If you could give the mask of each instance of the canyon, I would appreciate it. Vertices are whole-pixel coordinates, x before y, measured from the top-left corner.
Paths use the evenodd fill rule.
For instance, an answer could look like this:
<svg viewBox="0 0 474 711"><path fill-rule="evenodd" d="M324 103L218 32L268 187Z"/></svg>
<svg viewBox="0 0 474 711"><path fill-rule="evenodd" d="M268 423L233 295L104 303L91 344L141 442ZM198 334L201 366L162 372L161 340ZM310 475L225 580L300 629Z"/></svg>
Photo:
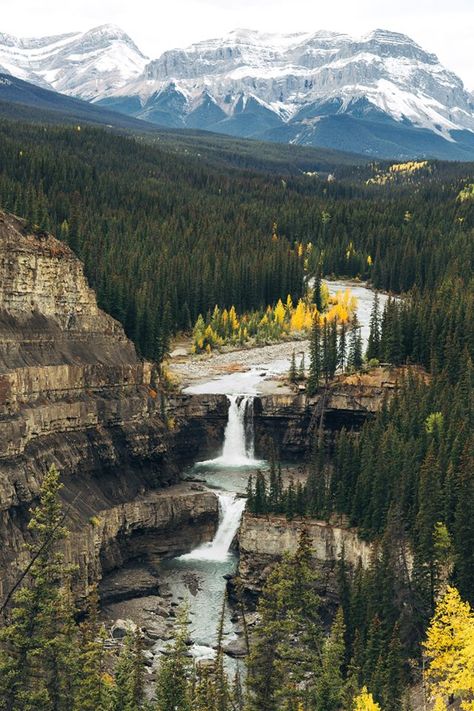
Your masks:
<svg viewBox="0 0 474 711"><path fill-rule="evenodd" d="M165 549L177 552L189 545L183 538L183 527L201 524L209 537L217 519L217 501L211 493L194 491L172 495L167 488L162 497L157 491L178 482L180 469L197 450L204 433L195 425L193 446L179 447L181 428L171 431L161 410L163 401L154 386L155 375L152 364L141 360L119 323L98 308L96 298L85 279L81 264L68 247L48 234L32 234L21 220L0 214L0 563L4 572L0 584L0 594L3 599L30 557L25 545L29 540L28 511L36 502L42 478L52 463L60 470L63 484L62 496L72 534L67 542L69 560L78 565L77 582L81 589L132 555L126 540L144 538L149 530L165 532L169 539ZM180 457L170 456L176 450L186 453Z"/></svg>
<svg viewBox="0 0 474 711"><path fill-rule="evenodd" d="M237 563L248 601L254 604L268 572L284 551L295 549L302 521L243 515L245 486L249 472L265 466L274 450L290 466L305 463L315 429L327 438L344 426L357 429L376 412L404 374L400 369L377 368L367 373L339 377L312 398L296 388L280 388L283 370L255 379L252 368L233 375L236 394L228 394L226 377L165 393L154 365L140 358L121 325L98 307L95 294L85 279L82 264L68 247L47 233L31 231L21 219L0 212L0 563L3 571L0 594L3 601L29 562L29 510L36 504L43 475L53 463L61 473L61 494L70 535L65 544L66 560L76 566L74 582L79 602L92 583L98 582L106 612L111 619L128 614L142 620L143 609L159 609L166 618L189 592L194 597L195 647L199 655L211 647L207 628L212 626L227 579L231 588ZM328 604L335 602L334 568L343 548L350 567L370 564L371 549L341 522L309 522L310 533ZM163 639L166 633L159 612L146 621L152 639ZM214 602L211 617L195 612L205 598ZM235 630L226 619L229 644L235 642Z"/></svg>

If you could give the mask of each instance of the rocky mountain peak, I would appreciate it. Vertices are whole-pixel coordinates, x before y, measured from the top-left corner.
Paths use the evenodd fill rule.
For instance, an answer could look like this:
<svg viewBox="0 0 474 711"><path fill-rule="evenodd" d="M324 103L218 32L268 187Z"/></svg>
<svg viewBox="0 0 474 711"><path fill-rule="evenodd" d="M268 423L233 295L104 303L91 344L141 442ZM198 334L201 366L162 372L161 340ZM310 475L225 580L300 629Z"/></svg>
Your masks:
<svg viewBox="0 0 474 711"><path fill-rule="evenodd" d="M474 114L472 96L466 91L460 78L445 68L434 54L426 51L410 37L399 32L379 28L359 37L325 30L287 33L270 33L239 27L222 37L199 41L187 47L168 50L152 61L145 57L126 33L117 25L105 24L80 33L27 41L0 34L0 69L27 81L91 101L165 127L195 128L266 140L318 145L389 157L436 157L471 158L473 151Z"/></svg>

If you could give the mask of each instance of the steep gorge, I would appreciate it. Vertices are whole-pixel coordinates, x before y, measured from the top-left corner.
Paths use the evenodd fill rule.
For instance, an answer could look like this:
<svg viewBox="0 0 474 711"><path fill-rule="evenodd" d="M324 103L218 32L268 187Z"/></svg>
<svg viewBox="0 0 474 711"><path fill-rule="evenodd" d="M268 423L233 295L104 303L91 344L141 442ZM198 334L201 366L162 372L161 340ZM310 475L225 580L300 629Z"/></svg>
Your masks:
<svg viewBox="0 0 474 711"><path fill-rule="evenodd" d="M120 324L98 308L96 298L85 279L81 263L67 246L45 233L32 234L20 219L0 213L0 564L4 572L0 584L0 595L2 599L27 563L28 511L37 497L44 473L54 463L61 473L63 484L62 496L68 512L68 525L73 532L68 542L68 558L78 564L78 584L82 586L135 555L129 542L133 535L142 554L147 532L160 531L162 549L174 552L185 550L193 543L185 541L185 526L193 526L193 537L211 537L217 518L217 502L213 493L202 491L157 494L159 488L178 482L179 468L189 462L203 435L198 426L187 448L174 446L182 434L179 425L170 430L161 411L163 406L154 383L153 365L138 358L133 344L127 339Z"/></svg>
<svg viewBox="0 0 474 711"><path fill-rule="evenodd" d="M198 484L180 483L182 471L195 461L215 457L221 447L230 404L226 395L176 393L165 398L156 385L153 364L140 359L119 323L99 309L94 293L85 280L81 263L67 246L46 233L31 233L20 219L0 213L0 563L4 572L0 584L0 596L2 600L28 562L28 511L36 501L43 476L52 463L58 467L63 483L62 496L72 534L66 543L67 559L77 565L77 590L137 560L153 565L164 556L179 555L212 538L219 516L217 495ZM393 392L401 372L379 369L371 374L347 377L310 398L303 393L264 395L256 397L252 406L256 455L269 459L275 447L283 459L300 461L306 457L314 428L322 428L328 436L343 425L357 427L379 408L387 392ZM297 524L277 520L264 522L245 515L240 534L240 572L250 595L257 594L265 570L287 544L290 549L297 539ZM358 545L355 533L314 523L317 558L331 570L341 549L336 536L348 537L347 545L355 545L354 564ZM360 543L363 562L367 562L368 551Z"/></svg>

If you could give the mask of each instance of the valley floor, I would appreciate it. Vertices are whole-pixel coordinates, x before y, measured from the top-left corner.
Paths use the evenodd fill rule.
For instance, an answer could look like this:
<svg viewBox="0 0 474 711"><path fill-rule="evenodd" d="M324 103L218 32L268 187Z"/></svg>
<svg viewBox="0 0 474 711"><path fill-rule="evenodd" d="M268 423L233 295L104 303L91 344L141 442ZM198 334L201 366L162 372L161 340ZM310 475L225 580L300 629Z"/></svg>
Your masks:
<svg viewBox="0 0 474 711"><path fill-rule="evenodd" d="M292 340L263 346L225 352L217 352L206 355L197 356L185 352L185 348L181 344L172 352L169 366L169 370L172 376L176 377L181 388L194 387L201 385L211 380L260 368L271 371L271 376L260 380L258 389L261 394L286 394L292 392L288 385L283 382L283 378L287 375L289 362L294 351L298 365L304 352L307 365L309 362L309 340Z"/></svg>

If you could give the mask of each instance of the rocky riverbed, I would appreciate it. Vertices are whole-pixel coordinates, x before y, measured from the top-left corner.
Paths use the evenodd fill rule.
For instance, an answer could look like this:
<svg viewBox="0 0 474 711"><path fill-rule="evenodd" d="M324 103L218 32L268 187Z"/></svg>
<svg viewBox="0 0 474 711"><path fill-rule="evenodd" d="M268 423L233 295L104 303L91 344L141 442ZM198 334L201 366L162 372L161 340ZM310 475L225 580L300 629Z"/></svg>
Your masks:
<svg viewBox="0 0 474 711"><path fill-rule="evenodd" d="M287 365L294 351L298 364L304 352L306 361L308 364L309 340L292 340L263 346L218 352L197 356L186 353L184 342L172 352L169 367L170 373L177 378L181 388L186 389L190 387L194 390L197 386L210 385L210 389L206 387L206 392L212 392L212 385L209 381L217 380L215 391L222 391L221 382L224 377L224 387L228 384L232 387L233 375L258 370L255 374L259 393L266 394L280 393L284 394L292 392L290 388L285 382L288 369ZM267 370L272 377L266 379Z"/></svg>

